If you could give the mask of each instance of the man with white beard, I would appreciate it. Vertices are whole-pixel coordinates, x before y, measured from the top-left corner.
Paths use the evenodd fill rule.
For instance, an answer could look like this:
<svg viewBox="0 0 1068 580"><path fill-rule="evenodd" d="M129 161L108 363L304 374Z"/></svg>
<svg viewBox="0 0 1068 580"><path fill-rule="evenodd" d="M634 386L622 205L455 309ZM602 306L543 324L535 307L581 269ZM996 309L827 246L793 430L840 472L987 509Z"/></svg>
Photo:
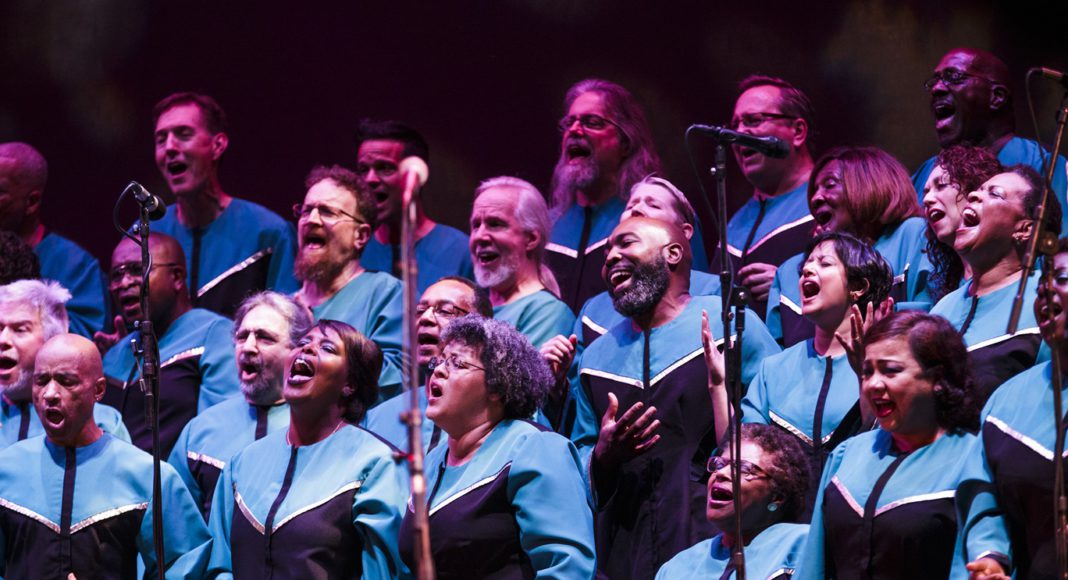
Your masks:
<svg viewBox="0 0 1068 580"><path fill-rule="evenodd" d="M320 166L313 169L305 180L306 192L303 202L293 208L298 220L298 253L294 264L295 275L302 285L293 298L311 310L315 320L331 319L347 323L375 342L382 351L384 360L379 380L379 401L387 400L400 392L400 376L403 303L401 282L388 273L367 271L361 264L361 256L376 226L376 207L374 199L354 172L336 165L329 167Z"/></svg>
<svg viewBox="0 0 1068 580"><path fill-rule="evenodd" d="M72 295L57 282L42 282L38 280L21 280L0 287L0 388L4 392L0 404L0 448L45 433L32 402L34 362L40 347L50 338L68 332L68 315L65 305ZM94 410L95 421L104 431L129 443L130 437L119 412L113 408L99 403Z"/></svg>
<svg viewBox="0 0 1068 580"><path fill-rule="evenodd" d="M574 315L566 304L559 299L559 287L553 274L543 262L550 227L547 207L541 193L530 183L514 177L495 177L482 182L476 190L470 222L470 249L477 283L488 290L494 318L511 323L537 347L558 334L570 334L574 321Z"/></svg>
<svg viewBox="0 0 1068 580"><path fill-rule="evenodd" d="M271 291L266 291L247 298L237 309L233 326L235 355L242 397L235 397L212 407L189 422L179 437L168 460L185 483L207 521L217 481L228 461L246 446L270 433L289 427L289 409L282 396L286 356L311 325L311 317L306 309L287 296Z"/></svg>

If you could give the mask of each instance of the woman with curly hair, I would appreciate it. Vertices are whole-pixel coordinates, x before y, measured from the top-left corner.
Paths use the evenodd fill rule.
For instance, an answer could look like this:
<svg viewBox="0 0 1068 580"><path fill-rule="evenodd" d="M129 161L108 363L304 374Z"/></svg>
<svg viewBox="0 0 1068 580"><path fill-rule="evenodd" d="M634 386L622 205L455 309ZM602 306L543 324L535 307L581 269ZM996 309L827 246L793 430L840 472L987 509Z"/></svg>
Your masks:
<svg viewBox="0 0 1068 580"><path fill-rule="evenodd" d="M808 204L816 224L815 235L827 232L847 232L872 245L888 262L894 275L891 296L899 309L928 309L931 302L927 287L931 266L925 254L925 223L907 172L897 160L883 150L872 147L840 147L831 150L816 163L808 189ZM813 323L802 316L799 288L800 264L803 258L800 254L787 260L778 269L770 291L766 323L773 336L787 347L812 337L814 333Z"/></svg>
<svg viewBox="0 0 1068 580"><path fill-rule="evenodd" d="M798 575L802 578L960 578L965 563L953 549L958 529L953 499L971 454L977 452L978 402L969 369L966 347L956 329L943 318L915 311L896 312L876 322L865 334L860 392L873 410L880 428L853 437L834 450L824 470L804 557Z"/></svg>
<svg viewBox="0 0 1068 580"><path fill-rule="evenodd" d="M923 190L922 200L928 224L926 232L928 257L934 268L931 274L930 283L932 299L936 301L959 286L962 280L971 277L967 267L953 248L956 232L967 193L978 189L981 184L1001 171L1001 166L996 157L985 148L962 145L955 145L940 151Z"/></svg>
<svg viewBox="0 0 1068 580"><path fill-rule="evenodd" d="M577 450L569 440L529 421L548 393L553 381L548 364L524 336L505 322L469 315L452 321L442 335L440 356L430 362L434 370L427 387L428 401L426 415L448 435L447 444L435 447L426 458L431 551L438 578L593 578L595 561L592 512L588 502ZM400 534L400 552L406 563L414 568L413 511L407 510Z"/></svg>
<svg viewBox="0 0 1068 580"><path fill-rule="evenodd" d="M741 468L740 495L742 541L745 546L747 578L787 578L796 567L808 529L807 525L796 523L803 509L809 477L809 466L803 450L797 440L770 425L746 424L741 427ZM707 486L706 518L722 532L683 551L667 562L657 573L657 580L695 578L725 578L734 567L731 558L732 549L738 541L735 530L735 507L730 466L731 456L727 454L710 457L707 467L710 476Z"/></svg>

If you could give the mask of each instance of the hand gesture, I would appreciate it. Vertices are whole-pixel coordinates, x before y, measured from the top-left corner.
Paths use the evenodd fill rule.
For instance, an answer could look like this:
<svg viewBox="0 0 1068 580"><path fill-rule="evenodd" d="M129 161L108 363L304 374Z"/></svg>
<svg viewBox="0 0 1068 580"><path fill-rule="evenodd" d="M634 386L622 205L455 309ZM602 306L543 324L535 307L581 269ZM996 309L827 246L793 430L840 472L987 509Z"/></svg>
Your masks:
<svg viewBox="0 0 1068 580"><path fill-rule="evenodd" d="M850 320L850 335L847 339L840 333L835 333L835 338L845 349L850 365L859 378L862 374L864 355L863 337L873 324L893 311L894 303L893 298L888 297L876 309L872 303L867 304L866 312L863 316L857 304L851 306L849 314Z"/></svg>
<svg viewBox="0 0 1068 580"><path fill-rule="evenodd" d="M715 344L715 340L710 327L707 311L702 310L702 343L704 350L704 355L708 373L708 388L715 401L717 390L721 389L725 389L725 365L724 356L719 350Z"/></svg>
<svg viewBox="0 0 1068 580"><path fill-rule="evenodd" d="M541 354L548 364L555 380L555 388L551 394L555 399L564 394L560 392L562 386L566 386L566 375L574 359L578 337L573 334L568 337L559 334L543 344L540 349Z"/></svg>
<svg viewBox="0 0 1068 580"><path fill-rule="evenodd" d="M966 568L970 573L969 580L1009 580L1009 577L998 562L991 558L984 557L966 564Z"/></svg>
<svg viewBox="0 0 1068 580"><path fill-rule="evenodd" d="M659 420L654 418L656 414L656 407L650 407L643 412L644 403L636 402L617 419L616 415L619 408L619 402L614 393L608 393L608 407L602 418L600 433L593 454L598 463L607 468L614 468L646 452L661 439L656 432L660 425Z"/></svg>
<svg viewBox="0 0 1068 580"><path fill-rule="evenodd" d="M750 263L739 269L737 273L740 284L748 289L754 301L761 302L766 302L768 299L769 292L777 270L777 266L771 264L761 263Z"/></svg>
<svg viewBox="0 0 1068 580"><path fill-rule="evenodd" d="M124 319L120 316L115 316L113 322L115 331L112 333L106 333L102 331L95 332L93 336L93 340L101 355L102 356L113 346L121 340L127 335L127 330Z"/></svg>

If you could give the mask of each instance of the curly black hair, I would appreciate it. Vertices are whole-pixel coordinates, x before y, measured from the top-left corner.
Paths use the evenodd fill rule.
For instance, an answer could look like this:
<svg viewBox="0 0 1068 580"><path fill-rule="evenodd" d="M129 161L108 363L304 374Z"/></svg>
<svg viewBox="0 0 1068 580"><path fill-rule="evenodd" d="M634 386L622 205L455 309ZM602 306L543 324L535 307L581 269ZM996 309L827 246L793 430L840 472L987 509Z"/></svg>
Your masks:
<svg viewBox="0 0 1068 580"><path fill-rule="evenodd" d="M900 311L891 314L873 324L865 334L863 341L866 346L882 341L899 337L906 337L912 354L926 376L935 383L934 394L937 425L950 431L964 430L974 432L979 429L979 416L983 398L975 385L970 369L968 351L958 330L946 318L917 311Z"/></svg>
<svg viewBox="0 0 1068 580"><path fill-rule="evenodd" d="M18 235L10 231L0 230L0 285L5 285L18 280L40 278L40 263L38 257L31 247Z"/></svg>
<svg viewBox="0 0 1068 580"><path fill-rule="evenodd" d="M448 343L455 342L478 350L480 363L485 370L485 384L487 393L498 395L503 403L505 419L530 418L545 399L554 381L547 362L527 338L507 322L484 318L477 315L468 315L456 319L447 326L442 335L441 345L442 351Z"/></svg>
<svg viewBox="0 0 1068 580"><path fill-rule="evenodd" d="M782 499L781 513L783 522L796 522L805 509L805 498L808 491L811 467L806 452L796 438L773 426L753 423L741 424L741 434L743 442L747 441L759 446L770 459L769 463L759 466L770 475L771 492L774 497Z"/></svg>

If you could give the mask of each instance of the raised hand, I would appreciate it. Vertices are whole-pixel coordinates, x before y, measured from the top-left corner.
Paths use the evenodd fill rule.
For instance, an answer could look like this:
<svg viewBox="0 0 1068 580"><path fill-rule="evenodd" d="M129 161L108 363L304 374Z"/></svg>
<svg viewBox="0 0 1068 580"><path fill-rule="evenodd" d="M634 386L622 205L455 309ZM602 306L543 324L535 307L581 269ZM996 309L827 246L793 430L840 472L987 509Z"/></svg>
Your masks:
<svg viewBox="0 0 1068 580"><path fill-rule="evenodd" d="M115 330L112 334L101 331L94 333L93 340L101 355L102 356L113 346L121 340L127 335L127 331L124 319L120 316L115 316L113 321Z"/></svg>
<svg viewBox="0 0 1068 580"><path fill-rule="evenodd" d="M593 454L596 461L604 467L613 469L646 452L659 441L660 437L656 432L660 425L659 419L655 419L656 407L650 407L643 412L644 404L640 402L635 403L617 419L616 415L619 409L619 402L614 393L608 393L608 407L602 418L600 433Z"/></svg>
<svg viewBox="0 0 1068 580"><path fill-rule="evenodd" d="M566 390L567 385L566 378L567 372L573 362L576 351L578 337L573 334L568 337L557 335L543 344L540 349L540 353L549 365L555 380L555 387L551 395L558 399Z"/></svg>

